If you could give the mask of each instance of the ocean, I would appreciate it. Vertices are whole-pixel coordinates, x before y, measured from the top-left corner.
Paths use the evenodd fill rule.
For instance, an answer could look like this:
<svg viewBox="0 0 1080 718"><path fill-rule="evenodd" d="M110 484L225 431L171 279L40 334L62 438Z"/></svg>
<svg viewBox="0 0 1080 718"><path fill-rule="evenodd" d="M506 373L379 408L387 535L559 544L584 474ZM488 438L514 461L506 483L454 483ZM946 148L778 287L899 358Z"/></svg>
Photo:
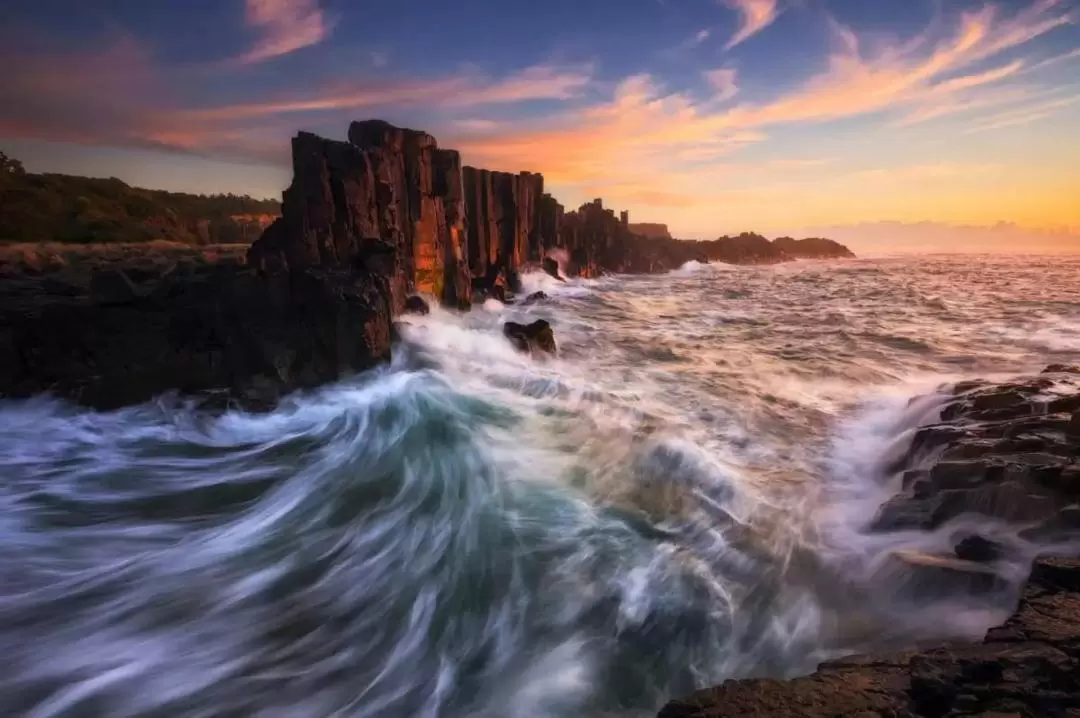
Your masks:
<svg viewBox="0 0 1080 718"><path fill-rule="evenodd" d="M207 716L507 716L524 718L653 715L667 699L735 677L800 675L828 658L952 638L974 638L1011 612L1028 567L1021 555L996 591L928 598L911 590L895 551L950 551L956 528L876 534L866 530L879 505L899 489L886 470L917 426L935 418L943 384L972 377L1002 379L1080 358L1080 257L972 256L890 257L758 267L689 264L669 274L558 281L538 273L524 277L526 291L544 290L552 300L523 308L489 301L465 314L443 310L404 318L393 365L286 401L274 413L206 412L175 396L111 413L96 413L44 397L0 405L0 714L41 717ZM559 344L559 357L542 361L516 353L500 333L502 321L550 320Z"/></svg>

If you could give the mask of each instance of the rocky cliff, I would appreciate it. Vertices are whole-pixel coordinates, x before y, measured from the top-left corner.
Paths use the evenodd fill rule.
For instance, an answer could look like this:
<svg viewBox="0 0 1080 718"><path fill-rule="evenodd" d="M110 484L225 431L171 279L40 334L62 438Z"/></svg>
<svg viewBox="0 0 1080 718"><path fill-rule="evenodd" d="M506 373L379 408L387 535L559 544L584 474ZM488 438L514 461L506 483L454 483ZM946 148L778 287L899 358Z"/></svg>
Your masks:
<svg viewBox="0 0 1080 718"><path fill-rule="evenodd" d="M368 256L376 246L387 245L394 264L385 268L392 278L394 308L401 309L408 291L432 293L448 306L468 307L471 295L466 249L464 190L460 157L456 151L439 149L434 138L422 132L399 128L377 120L351 123L347 142L327 140L303 131L293 139L293 182L283 195L282 216L252 245L248 262L265 270L318 267L345 268Z"/></svg>
<svg viewBox="0 0 1080 718"><path fill-rule="evenodd" d="M561 208L543 193L544 181L542 175L525 172L515 174L465 167L463 172L468 238L468 264L474 282L488 290L500 284L516 290L519 271L526 262L538 262L542 259L544 246L552 247ZM546 242L543 236L544 230L548 233Z"/></svg>
<svg viewBox="0 0 1080 718"><path fill-rule="evenodd" d="M635 234L626 211L617 216L598 199L568 213L545 189L542 175L463 168L458 152L440 148L432 135L374 120L351 123L347 141L334 141L301 131L292 141L293 179L281 202L281 213L250 247L245 263L161 261L148 247L146 257L119 263L88 261L72 267L60 262L45 271L8 262L0 271L15 270L0 289L0 398L51 392L104 408L140 402L172 388L189 393L219 392L253 406L269 405L284 393L329 382L389 358L393 316L403 311L409 293L423 292L454 308L468 308L475 288L485 293L517 290L520 271L558 264L572 276L667 271L688 261L771 262L789 257L757 234L697 243ZM268 217L244 215L245 226L262 224Z"/></svg>

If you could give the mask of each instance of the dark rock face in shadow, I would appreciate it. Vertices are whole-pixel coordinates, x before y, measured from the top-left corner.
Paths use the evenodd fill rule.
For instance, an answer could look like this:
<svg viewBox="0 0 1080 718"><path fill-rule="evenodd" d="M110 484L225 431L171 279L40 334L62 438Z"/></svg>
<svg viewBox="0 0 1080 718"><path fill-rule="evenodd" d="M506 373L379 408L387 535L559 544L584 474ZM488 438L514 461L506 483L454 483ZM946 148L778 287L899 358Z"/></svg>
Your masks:
<svg viewBox="0 0 1080 718"><path fill-rule="evenodd" d="M389 281L385 276L365 271L312 268L266 276L254 270L214 267L202 273L167 279L139 289L141 293L117 302L112 292L103 298L55 296L43 291L0 301L0 355L6 370L0 376L0 396L23 397L49 392L101 410L142 402L171 389L190 395L221 390L249 408L269 408L282 394L336 380L389 359L391 338Z"/></svg>

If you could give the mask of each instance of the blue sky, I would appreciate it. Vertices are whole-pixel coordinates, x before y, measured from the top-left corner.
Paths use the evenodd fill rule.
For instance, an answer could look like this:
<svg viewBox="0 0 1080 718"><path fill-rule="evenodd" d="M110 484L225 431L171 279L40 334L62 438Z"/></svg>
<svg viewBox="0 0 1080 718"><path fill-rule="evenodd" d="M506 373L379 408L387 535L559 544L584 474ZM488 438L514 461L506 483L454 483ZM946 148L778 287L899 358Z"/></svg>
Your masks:
<svg viewBox="0 0 1080 718"><path fill-rule="evenodd" d="M0 11L0 39L6 72L0 80L0 147L34 169L117 176L135 184L173 189L276 195L288 181L288 138L300 128L343 139L348 120L375 117L427 130L444 146L460 148L467 163L494 169L542 171L552 192L570 207L597 195L641 220L665 221L681 236L708 236L751 228L773 231L885 221L992 225L1002 221L1067 237L1080 230L1080 139L1080 8L1077 0L560 0L551 2L310 0L8 0Z"/></svg>

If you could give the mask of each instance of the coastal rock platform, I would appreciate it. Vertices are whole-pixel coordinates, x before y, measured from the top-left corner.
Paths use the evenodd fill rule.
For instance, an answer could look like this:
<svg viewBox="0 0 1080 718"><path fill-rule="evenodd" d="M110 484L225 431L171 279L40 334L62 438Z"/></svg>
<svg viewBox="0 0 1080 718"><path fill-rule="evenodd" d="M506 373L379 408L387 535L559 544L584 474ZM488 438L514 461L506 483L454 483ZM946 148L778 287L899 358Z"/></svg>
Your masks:
<svg viewBox="0 0 1080 718"><path fill-rule="evenodd" d="M971 579L993 580L996 560L1023 545L1045 547L1057 555L1037 559L1016 611L1004 625L991 629L981 643L948 645L879 656L858 656L824 663L810 676L787 681L758 679L732 681L669 703L659 714L661 718L787 717L810 718L936 718L970 716L989 718L1040 718L1080 716L1080 559L1075 558L1080 522L1080 368L1056 365L1037 375L1005 383L972 381L945 388L939 420L914 430L908 446L891 465L888 478L899 483L900 490L870 521L868 531L934 530L963 515L992 520L985 525L1005 527L998 535L970 534L955 545L955 555L905 557L913 571L932 565L936 582L968 581L967 589L977 590Z"/></svg>

